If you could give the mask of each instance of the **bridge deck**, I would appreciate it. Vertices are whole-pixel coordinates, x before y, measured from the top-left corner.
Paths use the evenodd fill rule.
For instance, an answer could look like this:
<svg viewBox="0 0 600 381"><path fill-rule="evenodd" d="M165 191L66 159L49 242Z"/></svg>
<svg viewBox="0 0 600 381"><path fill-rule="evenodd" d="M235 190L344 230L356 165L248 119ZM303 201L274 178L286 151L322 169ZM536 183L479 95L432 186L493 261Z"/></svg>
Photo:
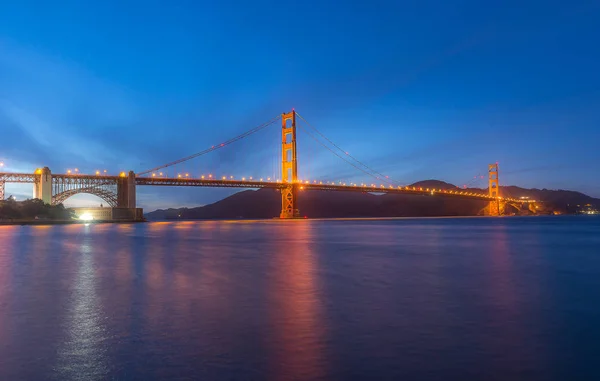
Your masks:
<svg viewBox="0 0 600 381"><path fill-rule="evenodd" d="M355 192L384 193L438 196L486 201L495 201L498 200L484 193L479 193L458 189L453 190L445 189L435 189L416 187L371 186L326 184L314 183L303 183L297 184L300 190L348 191ZM230 180L183 178L149 177L136 177L136 185L143 186L183 186L239 188L267 188L280 189L285 188L286 184L280 182L248 180ZM52 174L53 179L59 179L64 182L99 182L103 183L110 182L118 183L119 176L88 175L80 174ZM0 173L0 182L11 183L35 183L40 175L28 173ZM503 201L523 203L527 201L511 198L499 198Z"/></svg>

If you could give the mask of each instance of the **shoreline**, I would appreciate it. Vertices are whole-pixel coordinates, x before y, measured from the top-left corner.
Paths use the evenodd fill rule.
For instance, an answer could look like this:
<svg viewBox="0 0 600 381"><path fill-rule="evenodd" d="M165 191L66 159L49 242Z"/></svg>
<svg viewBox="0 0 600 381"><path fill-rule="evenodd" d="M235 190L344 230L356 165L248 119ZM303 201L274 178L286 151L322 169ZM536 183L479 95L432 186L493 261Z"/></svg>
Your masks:
<svg viewBox="0 0 600 381"><path fill-rule="evenodd" d="M215 221L216 222L238 222L242 223L257 222L288 222L311 221L374 221L397 220L424 219L465 219L472 218L477 219L523 217L535 217L552 216L550 215L516 215L514 216L426 216L382 217L341 217L319 218L295 218L289 219L269 218L259 219L261 218L237 219L171 219L151 220L147 219L141 220L95 220L91 221L75 220L0 220L0 226L16 226L20 225L25 226L63 225L80 224L96 224L141 223L145 223L160 222L165 223Z"/></svg>
<svg viewBox="0 0 600 381"><path fill-rule="evenodd" d="M0 226L13 226L20 225L24 226L33 225L37 226L42 225L60 225L83 224L90 224L113 223L138 223L147 222L147 220L95 220L91 221L75 220L0 220Z"/></svg>

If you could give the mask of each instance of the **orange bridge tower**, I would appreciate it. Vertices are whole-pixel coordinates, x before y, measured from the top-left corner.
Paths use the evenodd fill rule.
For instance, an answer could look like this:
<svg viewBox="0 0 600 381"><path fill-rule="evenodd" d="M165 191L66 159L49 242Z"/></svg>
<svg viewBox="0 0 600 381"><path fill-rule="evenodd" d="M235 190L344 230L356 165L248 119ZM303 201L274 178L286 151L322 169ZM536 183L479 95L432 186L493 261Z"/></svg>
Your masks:
<svg viewBox="0 0 600 381"><path fill-rule="evenodd" d="M500 203L499 199L500 195L499 182L499 172L498 163L488 165L489 179L489 196L497 200L489 201L489 215L494 216L500 216Z"/></svg>
<svg viewBox="0 0 600 381"><path fill-rule="evenodd" d="M292 218L299 218L299 211L297 207L297 166L296 125L296 114L293 109L291 112L282 114L282 183L286 186L281 189L282 199L282 209L279 217L283 219Z"/></svg>

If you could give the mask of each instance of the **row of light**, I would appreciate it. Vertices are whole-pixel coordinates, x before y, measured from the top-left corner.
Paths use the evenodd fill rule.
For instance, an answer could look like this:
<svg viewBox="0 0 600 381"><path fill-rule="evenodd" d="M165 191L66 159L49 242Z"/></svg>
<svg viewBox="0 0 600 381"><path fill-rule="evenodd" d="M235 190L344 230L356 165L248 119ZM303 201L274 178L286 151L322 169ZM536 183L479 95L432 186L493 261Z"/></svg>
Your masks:
<svg viewBox="0 0 600 381"><path fill-rule="evenodd" d="M487 195L468 192L461 192L449 190L433 189L418 187L420 188L412 187L413 188L407 186L403 189L411 191L425 191L434 194L435 192L460 195L485 197ZM334 182L325 182L325 185L359 187L358 183L351 183L348 186L347 183L339 182L337 184ZM382 184L378 186L375 184L367 184L363 183L359 186L365 188L386 189L386 185ZM222 176L221 180L228 181L233 181L235 176ZM213 174L209 174L208 176L203 175L199 177L202 179L207 179L216 180L217 178L213 178ZM311 184L310 180L297 180L296 182L300 184ZM176 175L179 178L189 178L189 173ZM252 177L246 178L242 176L241 181L255 181ZM323 185L322 181L313 180L313 184ZM163 172L158 172L158 177L163 176ZM388 189L396 189L391 185L389 185ZM402 190L403 186L398 186L397 190ZM152 177L156 177L157 173L152 173ZM280 183L281 179L276 179L276 183ZM264 178L260 178L260 182L264 182ZM273 181L268 176L267 181ZM502 197L498 197L499 200L505 200ZM513 199L505 199L509 201ZM304 187L300 188L304 190Z"/></svg>
<svg viewBox="0 0 600 381"><path fill-rule="evenodd" d="M438 190L426 188L427 189L412 187L403 187L406 190L431 192L432 196L435 192L471 196L484 196L486 195L469 192L448 191L440 189ZM358 183L351 183L348 185L342 182L334 183L336 182L325 182L326 185L343 186L358 187ZM375 184L369 184L361 183L360 187L367 188L376 188L386 189L386 185L382 184L378 186ZM178 173L177 178L190 178L189 173L179 174ZM296 182L300 184L311 184L310 180L297 180ZM221 180L234 180L234 176L222 176ZM213 179L213 175L209 174L208 176L202 175L199 177L202 179ZM107 169L102 171L98 170L94 173L98 175L107 173ZM244 177L242 177L241 181L255 181L252 176L247 179ZM323 185L322 181L313 180L313 184ZM77 174L80 171L76 167L73 171ZM156 178L158 173L152 173L151 176ZM158 177L162 177L164 172L159 172ZM67 173L72 175L71 169L67 169ZM391 185L389 185L388 189L396 189ZM277 184L281 182L281 179L276 179ZM125 172L121 172L120 176L125 176ZM401 185L396 188L400 190L403 189ZM268 176L267 181L271 182L272 180ZM0 166L4 166L4 163L0 161ZM264 182L264 178L260 178L260 182ZM498 197L499 200L505 200L501 197ZM505 199L509 201L513 199ZM304 190L304 187L300 188Z"/></svg>
<svg viewBox="0 0 600 381"><path fill-rule="evenodd" d="M72 169L74 170L68 169L67 168L66 173L69 174L79 174L79 169L77 168ZM95 175L99 175L103 174L105 175L107 174L107 170L106 169L102 171L98 170L95 171Z"/></svg>
<svg viewBox="0 0 600 381"><path fill-rule="evenodd" d="M78 175L80 174L78 168L73 169L75 170L67 169L67 171L66 171L68 175L75 174L73 175ZM99 175L107 176L107 171L106 169L101 171L100 170L96 170L95 173L96 176L101 176ZM128 175L123 171L119 173L120 178L121 177L125 177Z"/></svg>

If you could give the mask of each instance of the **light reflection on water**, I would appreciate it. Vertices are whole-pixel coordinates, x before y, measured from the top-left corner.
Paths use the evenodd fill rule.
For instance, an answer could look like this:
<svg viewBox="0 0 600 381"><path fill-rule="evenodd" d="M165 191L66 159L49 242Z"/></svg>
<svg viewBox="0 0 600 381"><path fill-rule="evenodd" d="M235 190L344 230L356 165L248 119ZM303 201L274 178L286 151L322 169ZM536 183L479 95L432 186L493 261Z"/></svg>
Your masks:
<svg viewBox="0 0 600 381"><path fill-rule="evenodd" d="M598 379L598 372L592 365L600 348L600 255L600 218L555 218L390 220L386 221L220 221L52 226L0 226L0 380L189 379L345 380L350 379L500 379Z"/></svg>
<svg viewBox="0 0 600 381"><path fill-rule="evenodd" d="M109 371L108 360L106 354L107 349L104 344L107 340L107 330L103 323L105 312L97 294L97 268L94 263L95 259L93 254L90 229L90 225L84 225L81 240L76 246L66 244L65 251L72 251L78 253L77 268L75 278L72 284L69 307L65 314L63 331L67 334L66 340L59 344L56 372L57 378L68 380L101 380L107 378Z"/></svg>

